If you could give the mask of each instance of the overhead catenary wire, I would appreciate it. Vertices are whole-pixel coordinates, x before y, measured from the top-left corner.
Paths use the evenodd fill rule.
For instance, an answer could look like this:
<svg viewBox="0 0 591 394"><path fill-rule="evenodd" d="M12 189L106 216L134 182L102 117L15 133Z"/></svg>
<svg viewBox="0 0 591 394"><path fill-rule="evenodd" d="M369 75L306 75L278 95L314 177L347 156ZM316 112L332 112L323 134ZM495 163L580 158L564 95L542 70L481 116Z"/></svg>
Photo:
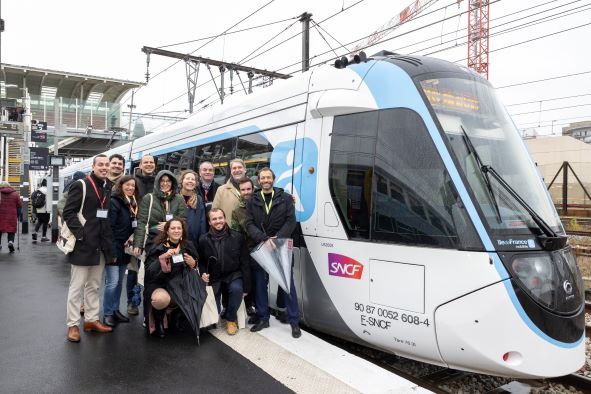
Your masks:
<svg viewBox="0 0 591 394"><path fill-rule="evenodd" d="M545 113L546 112L551 111L568 109L581 107L590 106L591 106L591 103L587 103L583 104L573 105L555 108L544 108ZM518 113L512 113L511 116L516 116L529 114L538 113L541 111L539 110L535 110L537 111L530 111Z"/></svg>
<svg viewBox="0 0 591 394"><path fill-rule="evenodd" d="M523 102L519 103L505 104L505 107L518 106L530 104L537 104L541 102L555 101L559 100L575 98L583 97L587 96L591 96L591 92L586 94L573 95L569 96L557 97L542 99L537 100L533 101Z"/></svg>

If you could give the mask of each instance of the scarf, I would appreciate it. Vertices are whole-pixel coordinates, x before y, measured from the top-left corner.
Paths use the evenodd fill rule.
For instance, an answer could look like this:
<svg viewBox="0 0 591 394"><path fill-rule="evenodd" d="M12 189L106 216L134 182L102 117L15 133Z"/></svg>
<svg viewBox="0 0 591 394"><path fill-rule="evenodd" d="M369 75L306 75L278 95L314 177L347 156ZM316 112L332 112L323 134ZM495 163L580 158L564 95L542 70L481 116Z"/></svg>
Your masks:
<svg viewBox="0 0 591 394"><path fill-rule="evenodd" d="M135 195L132 195L131 199L126 195L125 194L125 198L129 206L130 211L133 218L136 218L138 209L137 208L137 202L135 198Z"/></svg>
<svg viewBox="0 0 591 394"><path fill-rule="evenodd" d="M197 204L197 195L194 191L190 193L192 194L190 195L182 195L185 201L185 204L187 208L191 207L189 208L195 209Z"/></svg>
<svg viewBox="0 0 591 394"><path fill-rule="evenodd" d="M227 222L220 231L216 230L213 226L210 227L209 232L213 241L220 241L226 238L229 234L229 228L227 224Z"/></svg>
<svg viewBox="0 0 591 394"><path fill-rule="evenodd" d="M230 180L232 185L237 189L235 190L240 190L239 187L240 183L232 177Z"/></svg>
<svg viewBox="0 0 591 394"><path fill-rule="evenodd" d="M123 177L124 175L123 171L122 173L116 176L108 175L107 174L107 178L114 184L117 184L117 181Z"/></svg>

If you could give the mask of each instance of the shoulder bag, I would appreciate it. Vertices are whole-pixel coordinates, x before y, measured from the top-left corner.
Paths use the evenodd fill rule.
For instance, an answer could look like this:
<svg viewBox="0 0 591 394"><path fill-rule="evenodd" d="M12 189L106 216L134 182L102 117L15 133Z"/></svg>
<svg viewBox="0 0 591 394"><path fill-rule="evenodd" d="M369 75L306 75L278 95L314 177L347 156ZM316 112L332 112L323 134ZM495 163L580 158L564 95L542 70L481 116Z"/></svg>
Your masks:
<svg viewBox="0 0 591 394"><path fill-rule="evenodd" d="M63 253L67 255L73 251L75 246L76 240L75 235L71 232L66 223L63 219L56 245ZM80 222L84 227L86 220L82 214L83 209L85 201L86 193L86 185L83 179L78 180L82 183L82 191L83 189L82 202L79 211L77 215Z"/></svg>

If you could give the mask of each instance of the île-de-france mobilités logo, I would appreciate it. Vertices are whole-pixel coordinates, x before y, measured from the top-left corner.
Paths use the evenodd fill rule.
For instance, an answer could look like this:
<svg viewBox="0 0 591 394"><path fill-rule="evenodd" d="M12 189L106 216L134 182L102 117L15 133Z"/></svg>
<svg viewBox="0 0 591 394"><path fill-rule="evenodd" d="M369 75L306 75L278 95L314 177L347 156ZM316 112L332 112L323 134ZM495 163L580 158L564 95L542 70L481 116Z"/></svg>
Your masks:
<svg viewBox="0 0 591 394"><path fill-rule="evenodd" d="M311 217L315 209L316 197L316 190L318 155L318 150L317 146L313 140L309 138L299 138L299 139L280 142L275 146L271 156L271 167L276 174L275 186L281 188L293 194L295 198L295 208L296 218L298 222L306 221ZM309 168L315 169L310 173Z"/></svg>

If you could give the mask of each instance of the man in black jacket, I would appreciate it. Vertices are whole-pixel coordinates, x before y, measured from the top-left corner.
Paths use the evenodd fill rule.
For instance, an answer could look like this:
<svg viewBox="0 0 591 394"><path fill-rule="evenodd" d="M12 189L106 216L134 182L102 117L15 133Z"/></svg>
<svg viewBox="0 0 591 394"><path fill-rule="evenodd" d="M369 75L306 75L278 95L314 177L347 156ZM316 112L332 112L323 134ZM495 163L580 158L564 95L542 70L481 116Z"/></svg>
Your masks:
<svg viewBox="0 0 591 394"><path fill-rule="evenodd" d="M146 155L141 158L139 167L139 171L136 171L135 176L137 180L136 184L137 186L139 198L137 202L138 206L140 205L142 199L145 195L153 192L155 179L155 175L154 173L156 168L154 156ZM138 277L139 261L133 256L129 266L126 283L127 299L128 305L127 310L130 315L139 315L139 304L134 303L134 292L138 291L139 287L137 287L138 281ZM136 296L136 300L142 296Z"/></svg>
<svg viewBox="0 0 591 394"><path fill-rule="evenodd" d="M218 188L220 185L214 181L214 177L215 173L214 168L212 163L208 161L202 161L199 166L199 173L200 181L198 186L197 191L201 197L206 209L206 214L210 210ZM230 218L228 216L228 221Z"/></svg>
<svg viewBox="0 0 591 394"><path fill-rule="evenodd" d="M230 229L227 224L224 212L218 208L212 208L208 214L208 220L210 224L210 230L201 236L199 242L199 266L203 280L211 285L214 292L219 311L221 296L227 294L228 300L224 316L227 321L226 331L230 335L235 335L238 329L237 322L237 313L243 298L250 290L250 270L248 252L244 238L240 232Z"/></svg>
<svg viewBox="0 0 591 394"><path fill-rule="evenodd" d="M291 238L296 226L295 211L292 197L281 189L273 187L275 176L270 168L265 167L259 171L258 178L261 190L254 194L247 204L247 229L255 245L263 242L267 243L267 247L274 248L274 238ZM255 286L255 295L257 314L260 319L251 329L253 333L269 326L268 287L268 279L264 270L258 264L254 270ZM297 339L302 335L299 326L299 313L297 297L292 271L290 275L290 293L289 297L280 287L278 297L283 297L287 305L288 321L292 328L292 336Z"/></svg>
<svg viewBox="0 0 591 394"><path fill-rule="evenodd" d="M150 155L146 155L142 157L140 162L139 169L135 174L135 176L138 180L138 186L137 184L140 200L145 195L153 192L155 176L154 172L156 168L155 161L154 157Z"/></svg>
<svg viewBox="0 0 591 394"><path fill-rule="evenodd" d="M67 324L68 328L67 339L72 342L80 342L80 333L79 329L80 319L81 292L84 288L85 319L84 326L84 331L110 332L113 328L103 325L99 320L99 298L102 275L106 261L111 261L112 237L112 231L108 216L110 201L110 189L107 182L109 161L106 155L98 155L93 159L92 172L90 176L71 185L63 213L64 221L77 240L73 251L67 255L71 266L71 275L67 301ZM84 226L80 221L78 215L83 202L83 187L86 189L82 215L86 222Z"/></svg>

